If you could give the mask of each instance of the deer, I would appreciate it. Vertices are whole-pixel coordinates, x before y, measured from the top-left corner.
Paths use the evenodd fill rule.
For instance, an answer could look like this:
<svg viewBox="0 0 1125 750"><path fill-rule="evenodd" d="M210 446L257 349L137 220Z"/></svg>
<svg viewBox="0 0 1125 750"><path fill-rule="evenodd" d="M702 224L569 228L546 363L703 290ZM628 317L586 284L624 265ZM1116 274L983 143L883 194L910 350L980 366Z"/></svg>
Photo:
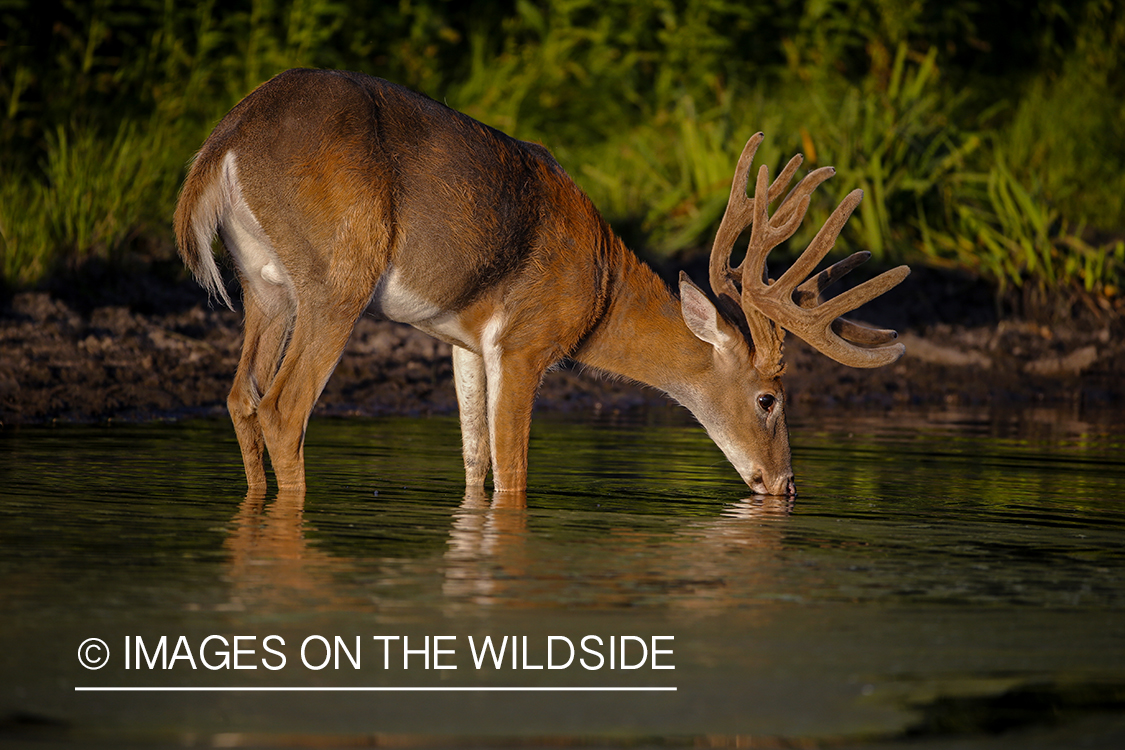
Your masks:
<svg viewBox="0 0 1125 750"><path fill-rule="evenodd" d="M228 403L250 490L265 491L267 454L280 490L305 492L304 440L311 413L362 313L407 324L450 344L467 487L483 487L491 470L493 492L526 492L529 433L534 399L547 370L563 361L653 387L690 410L754 494L795 496L781 356L786 330L837 362L864 369L891 364L905 353L895 331L869 327L840 317L898 285L910 271L905 265L889 270L825 301L823 290L870 256L861 250L813 276L863 195L856 189L842 201L788 270L772 281L765 266L768 254L797 231L815 189L835 173L830 166L811 171L783 196L803 160L795 155L772 182L766 164L758 172L752 198L747 193L750 168L763 134L749 138L736 167L730 197L712 247L708 272L713 299L681 272L677 294L616 236L592 203L543 145L518 140L412 90L362 73L294 68L258 86L222 118L191 162L175 209L174 226L180 257L209 295L234 310L211 246L217 233L232 261L242 291L244 340ZM750 227L746 258L732 268L734 243Z"/></svg>

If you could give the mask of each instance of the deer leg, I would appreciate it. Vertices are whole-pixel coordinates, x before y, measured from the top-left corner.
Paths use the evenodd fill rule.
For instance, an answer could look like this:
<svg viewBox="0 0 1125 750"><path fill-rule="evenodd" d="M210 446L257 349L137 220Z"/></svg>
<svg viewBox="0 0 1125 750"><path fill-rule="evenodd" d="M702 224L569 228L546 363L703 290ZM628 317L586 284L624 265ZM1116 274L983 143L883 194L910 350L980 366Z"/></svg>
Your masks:
<svg viewBox="0 0 1125 750"><path fill-rule="evenodd" d="M366 302L365 298L348 304L333 303L327 300L316 300L299 306L280 367L258 405L258 417L279 490L305 490L303 443L309 415L340 358L354 325Z"/></svg>
<svg viewBox="0 0 1125 750"><path fill-rule="evenodd" d="M528 447L532 407L540 381L546 368L525 352L517 351L507 353L486 345L484 355L488 396L488 423L491 444L494 488L497 492L525 491L526 487Z"/></svg>
<svg viewBox="0 0 1125 750"><path fill-rule="evenodd" d="M285 340L292 324L292 314L288 307L270 315L255 294L244 284L244 341L240 361L227 403L241 451L249 490L253 492L264 492L266 488L264 457L265 443L257 411L263 392L270 384L276 371Z"/></svg>
<svg viewBox="0 0 1125 750"><path fill-rule="evenodd" d="M458 346L454 346L452 355L456 393L458 401L466 479L466 487L482 487L490 464L490 445L485 364L482 356Z"/></svg>

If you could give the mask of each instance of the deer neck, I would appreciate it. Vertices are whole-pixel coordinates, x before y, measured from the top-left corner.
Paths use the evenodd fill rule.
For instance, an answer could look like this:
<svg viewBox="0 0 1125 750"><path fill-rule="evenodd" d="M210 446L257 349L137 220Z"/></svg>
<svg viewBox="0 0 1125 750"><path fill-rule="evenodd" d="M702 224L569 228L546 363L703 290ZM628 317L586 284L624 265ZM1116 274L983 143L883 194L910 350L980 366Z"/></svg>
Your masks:
<svg viewBox="0 0 1125 750"><path fill-rule="evenodd" d="M680 302L657 275L623 246L619 246L606 309L600 321L574 354L576 360L588 366L658 388L681 402L691 397L695 375L712 366L712 348L692 334L683 321Z"/></svg>

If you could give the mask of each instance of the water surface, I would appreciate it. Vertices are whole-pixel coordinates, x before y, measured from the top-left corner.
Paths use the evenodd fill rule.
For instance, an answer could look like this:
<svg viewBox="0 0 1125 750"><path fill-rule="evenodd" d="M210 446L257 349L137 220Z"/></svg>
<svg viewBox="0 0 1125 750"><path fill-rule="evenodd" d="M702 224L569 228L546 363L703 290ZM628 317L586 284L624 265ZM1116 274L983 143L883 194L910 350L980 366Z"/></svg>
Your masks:
<svg viewBox="0 0 1125 750"><path fill-rule="evenodd" d="M752 498L713 444L678 412L656 410L640 417L594 422L539 415L534 425L527 503L514 503L463 490L456 419L313 420L307 433L308 496L246 498L234 433L226 421L23 429L0 432L0 738L13 743L170 746L333 746L519 743L608 745L815 746L1120 746L1125 734L1125 435L1111 414L1082 419L1055 413L846 415L792 426L798 499ZM85 692L74 688L333 688L334 692ZM602 692L360 692L338 688L597 688ZM87 671L75 656L80 643L95 636L111 651L107 667ZM520 651L476 667L473 649L506 636ZM306 656L317 667L338 639L346 651L314 670L300 661L301 644L311 638ZM422 654L423 644L439 635L444 654ZM155 649L162 635L173 661L167 669ZM242 654L236 670L229 663L237 635Z"/></svg>

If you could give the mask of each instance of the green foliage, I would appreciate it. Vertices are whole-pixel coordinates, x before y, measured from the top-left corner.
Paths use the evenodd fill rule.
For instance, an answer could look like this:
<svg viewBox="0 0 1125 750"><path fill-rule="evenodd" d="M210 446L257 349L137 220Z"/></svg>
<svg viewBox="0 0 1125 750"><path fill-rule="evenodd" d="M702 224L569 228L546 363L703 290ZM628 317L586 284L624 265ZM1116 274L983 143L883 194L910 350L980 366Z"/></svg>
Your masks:
<svg viewBox="0 0 1125 750"><path fill-rule="evenodd" d="M926 0L652 0L488 0L470 5L446 0L408 0L375 4L352 0L245 0L186 3L175 0L0 0L0 284L25 288L93 258L121 264L134 257L171 255L170 216L186 163L218 118L256 85L289 66L344 67L377 74L418 89L513 135L546 143L630 242L656 254L705 252L726 203L734 165L747 136L762 129L768 137L757 159L775 171L796 151L806 153L806 167L834 164L838 175L820 190L794 246L802 246L846 192L861 187L866 195L840 244L870 250L887 264L904 260L965 268L992 280L1000 289L1047 300L1079 293L1101 300L1117 300L1125 270L1121 239L1125 232L1125 12L1112 0L988 4Z"/></svg>
<svg viewBox="0 0 1125 750"><path fill-rule="evenodd" d="M40 180L15 179L0 188L0 233L4 276L16 283L30 284L59 265L77 265L94 258L122 264L130 240L146 232L163 232L166 217L160 209L175 200L179 171L166 146L164 129L145 129L125 120L109 142L90 130L72 133L61 126L46 136L48 146Z"/></svg>
<svg viewBox="0 0 1125 750"><path fill-rule="evenodd" d="M1082 239L1082 232L1072 229L1049 203L1026 188L1011 169L1002 149L993 148L993 167L986 173L955 175L949 190L950 232L923 232L923 248L929 258L945 260L996 281L1001 291L1018 290L1037 307L1049 305L1058 292L1083 292L1104 297L1114 297L1125 270L1125 241L1092 244ZM919 222L925 225L925 217L920 215Z"/></svg>
<svg viewBox="0 0 1125 750"><path fill-rule="evenodd" d="M1010 123L1004 130L1004 144L1022 181L1042 191L1044 198L1072 220L1109 228L1125 214L1125 106L1121 95L1125 88L1125 12L1111 12L1111 3L1094 3L1089 20L1078 29L1073 51L1064 58L1057 75L1040 77L1030 81L1017 104Z"/></svg>
<svg viewBox="0 0 1125 750"><path fill-rule="evenodd" d="M343 4L308 0L286 3L257 0L217 15L215 0L184 8L169 0L96 1L88 3L63 0L51 37L36 50L48 61L45 65L22 47L0 48L0 96L5 96L4 140L0 147L0 266L5 284L31 286L61 268L77 266L93 258L121 264L133 252L170 252L169 221L185 165L220 115L264 79L288 67L306 63L343 23ZM9 39L34 39L35 28L14 21ZM32 11L31 3L16 2L17 9Z"/></svg>
<svg viewBox="0 0 1125 750"><path fill-rule="evenodd" d="M899 43L887 80L869 76L861 86L824 84L824 91L813 91L793 105L802 120L801 128L807 142L805 149L816 160L836 167L833 187L839 197L856 188L863 189L865 198L848 227L853 242L872 252L877 259L888 260L911 242L911 227L904 219L914 213L916 206L927 204L945 179L975 149L979 140L962 138L949 118L963 103L958 98L942 97L936 63L936 48L915 61L910 59L906 42Z"/></svg>

